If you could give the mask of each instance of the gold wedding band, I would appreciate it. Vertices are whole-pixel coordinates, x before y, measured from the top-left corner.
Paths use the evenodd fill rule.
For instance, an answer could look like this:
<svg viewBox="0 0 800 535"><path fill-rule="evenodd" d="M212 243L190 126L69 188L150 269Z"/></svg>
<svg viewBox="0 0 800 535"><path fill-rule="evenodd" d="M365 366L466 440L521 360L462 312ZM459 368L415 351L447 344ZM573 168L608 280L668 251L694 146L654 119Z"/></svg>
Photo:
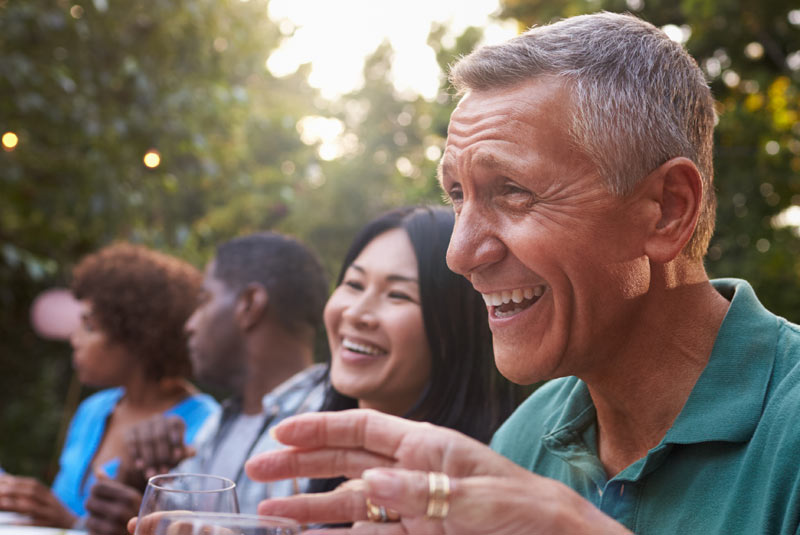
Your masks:
<svg viewBox="0 0 800 535"><path fill-rule="evenodd" d="M397 522L401 519L399 513L391 509L373 504L369 498L366 498L367 518L370 522L378 522L382 523L391 522Z"/></svg>
<svg viewBox="0 0 800 535"><path fill-rule="evenodd" d="M426 518L433 519L444 519L447 515L449 511L450 483L449 477L446 474L437 472L428 472L428 479L429 488Z"/></svg>

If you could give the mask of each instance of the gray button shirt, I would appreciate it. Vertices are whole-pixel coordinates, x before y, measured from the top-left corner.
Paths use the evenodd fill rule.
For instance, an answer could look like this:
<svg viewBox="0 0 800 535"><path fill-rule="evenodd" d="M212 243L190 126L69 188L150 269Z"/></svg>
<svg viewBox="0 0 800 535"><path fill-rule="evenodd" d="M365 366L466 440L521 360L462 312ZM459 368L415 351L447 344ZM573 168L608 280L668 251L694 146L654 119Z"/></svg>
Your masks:
<svg viewBox="0 0 800 535"><path fill-rule="evenodd" d="M269 430L284 419L297 414L319 410L324 398L326 382L324 378L326 365L317 364L295 375L265 395L262 402L263 414L259 419L259 431L247 433L249 437L236 436L241 414L238 402L230 399L224 402L222 411L209 418L198 432L195 443L197 454L179 464L171 472L194 473L205 473L229 477L235 481L241 513L256 514L259 501L269 498L289 496L306 490L308 479L291 479L266 483L254 482L244 473L243 462L254 454L286 447L270 437ZM220 464L218 456L223 455L234 462Z"/></svg>

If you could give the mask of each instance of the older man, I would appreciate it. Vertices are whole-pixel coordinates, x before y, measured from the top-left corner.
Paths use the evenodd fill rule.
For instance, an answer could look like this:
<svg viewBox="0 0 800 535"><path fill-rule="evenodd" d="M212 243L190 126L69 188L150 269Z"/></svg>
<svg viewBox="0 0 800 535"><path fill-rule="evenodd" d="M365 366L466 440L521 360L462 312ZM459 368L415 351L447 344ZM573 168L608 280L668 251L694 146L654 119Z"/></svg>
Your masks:
<svg viewBox="0 0 800 535"><path fill-rule="evenodd" d="M362 481L330 495L263 502L259 511L308 518L390 519L389 508L395 509L402 521L391 526L356 526L354 533L528 534L533 533L800 533L800 432L792 416L800 404L800 328L764 310L745 280L709 280L702 263L715 221L712 169L713 100L699 68L683 49L656 28L633 17L606 13L576 17L531 31L504 44L479 49L456 64L450 77L463 96L451 118L440 181L458 216L447 259L451 268L467 277L487 302L497 365L506 377L520 383L554 379L531 396L497 433L491 446L514 464L453 433L364 412L296 418L275 429L277 438L298 448L255 458L247 465L252 477L272 478L298 474L345 473Z"/></svg>

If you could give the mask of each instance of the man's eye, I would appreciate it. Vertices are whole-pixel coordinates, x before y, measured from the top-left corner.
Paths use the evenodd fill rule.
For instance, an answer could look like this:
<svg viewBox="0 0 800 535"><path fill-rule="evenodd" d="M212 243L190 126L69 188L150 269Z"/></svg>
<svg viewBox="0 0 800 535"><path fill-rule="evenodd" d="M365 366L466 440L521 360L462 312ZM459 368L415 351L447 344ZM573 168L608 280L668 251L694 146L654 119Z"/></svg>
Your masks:
<svg viewBox="0 0 800 535"><path fill-rule="evenodd" d="M530 195L529 191L522 188L513 184L506 184L503 188L504 194L511 195L519 194L524 195Z"/></svg>
<svg viewBox="0 0 800 535"><path fill-rule="evenodd" d="M502 196L516 203L522 202L528 204L533 204L536 199L534 194L530 191L513 184L505 184L501 190Z"/></svg>
<svg viewBox="0 0 800 535"><path fill-rule="evenodd" d="M454 186L442 194L444 203L452 206L457 207L462 203L463 199L463 192L460 186Z"/></svg>

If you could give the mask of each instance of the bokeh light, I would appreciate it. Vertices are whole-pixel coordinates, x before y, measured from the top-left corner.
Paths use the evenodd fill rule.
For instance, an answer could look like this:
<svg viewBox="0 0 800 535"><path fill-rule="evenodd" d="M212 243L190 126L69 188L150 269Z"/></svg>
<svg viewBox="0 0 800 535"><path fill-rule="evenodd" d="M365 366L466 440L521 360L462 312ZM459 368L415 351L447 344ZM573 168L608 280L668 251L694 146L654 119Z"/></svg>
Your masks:
<svg viewBox="0 0 800 535"><path fill-rule="evenodd" d="M160 154L155 150L151 149L144 155L143 160L144 164L149 168L155 168L160 164L161 160Z"/></svg>
<svg viewBox="0 0 800 535"><path fill-rule="evenodd" d="M3 147L7 150L14 150L18 143L18 136L13 132L5 132L2 137L2 141Z"/></svg>

